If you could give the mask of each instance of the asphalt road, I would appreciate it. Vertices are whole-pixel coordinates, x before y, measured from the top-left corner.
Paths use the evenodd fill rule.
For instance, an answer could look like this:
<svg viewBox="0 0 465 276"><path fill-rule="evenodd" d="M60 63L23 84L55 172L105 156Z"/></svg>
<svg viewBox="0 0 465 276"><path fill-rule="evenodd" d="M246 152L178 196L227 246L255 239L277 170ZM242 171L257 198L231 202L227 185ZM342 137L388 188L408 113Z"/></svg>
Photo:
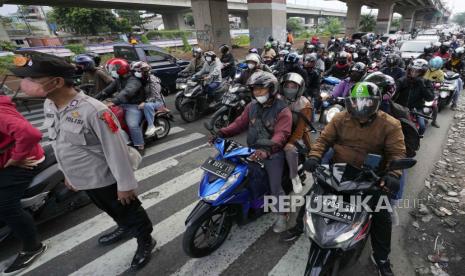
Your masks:
<svg viewBox="0 0 465 276"><path fill-rule="evenodd" d="M191 259L184 254L181 244L185 219L197 201L197 188L201 173L199 167L207 157L215 154L215 150L206 145L208 135L202 126L203 120L186 125L175 112L176 120L172 133L169 137L150 146L141 167L136 173L140 184L139 195L154 225L153 235L158 242L153 260L137 275L303 275L308 252L309 242L305 235L293 243L281 243L271 228L273 220L271 215L263 216L256 221L240 227L234 227L226 242L213 255L200 259ZM114 223L94 206L90 205L38 226L40 235L51 247L31 268L26 271L24 275L106 275L133 274L127 270L135 250L135 242L131 241L105 247L97 245L98 236L114 227ZM440 129L428 128L417 156L419 163L409 171L405 197L413 199L424 184L424 180L439 156L453 113L447 110L439 116ZM394 227L391 258L396 275L414 275L414 269L408 262L409 258L402 249L403 231L408 219L408 209L399 209L400 226ZM368 262L369 245L357 264L343 275L374 275L375 271L372 264ZM6 265L19 248L18 242L11 237L0 248L0 269ZM39 128L44 115L36 110L26 115ZM167 97L168 105L173 109L174 96ZM312 185L308 179L306 187Z"/></svg>

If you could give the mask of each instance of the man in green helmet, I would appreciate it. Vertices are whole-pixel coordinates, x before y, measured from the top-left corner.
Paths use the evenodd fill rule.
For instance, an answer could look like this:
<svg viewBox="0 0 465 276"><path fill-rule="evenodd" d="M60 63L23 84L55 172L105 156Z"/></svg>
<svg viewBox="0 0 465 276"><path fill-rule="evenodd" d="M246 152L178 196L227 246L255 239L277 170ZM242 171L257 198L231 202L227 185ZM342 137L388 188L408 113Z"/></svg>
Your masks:
<svg viewBox="0 0 465 276"><path fill-rule="evenodd" d="M362 167L367 154L375 154L383 156L383 162L380 169L382 170L393 160L405 158L405 149L404 138L400 122L383 111L379 110L379 106L382 99L378 88L375 84L368 82L360 82L353 87L350 94L346 99L346 111L338 113L325 128L310 151L309 158L305 164L304 168L312 172L318 167L324 154L329 148L333 148L334 152L332 159L333 163L347 163L358 168ZM378 212L373 212L373 221L371 231L371 239L373 251L372 257L378 268L380 276L393 276L389 259L392 226L391 215L388 210L384 209ZM390 171L379 184L384 190L394 194L399 190L401 171Z"/></svg>

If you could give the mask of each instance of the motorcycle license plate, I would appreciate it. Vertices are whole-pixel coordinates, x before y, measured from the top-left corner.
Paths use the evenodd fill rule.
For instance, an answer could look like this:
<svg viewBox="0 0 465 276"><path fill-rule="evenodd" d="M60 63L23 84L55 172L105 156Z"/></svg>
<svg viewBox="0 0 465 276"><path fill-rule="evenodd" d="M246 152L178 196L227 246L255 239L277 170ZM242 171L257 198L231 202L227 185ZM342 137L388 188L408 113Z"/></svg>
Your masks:
<svg viewBox="0 0 465 276"><path fill-rule="evenodd" d="M216 160L212 158L208 158L205 162L200 168L219 177L225 179L227 179L235 169L235 165L231 163L221 160Z"/></svg>
<svg viewBox="0 0 465 276"><path fill-rule="evenodd" d="M316 206L314 213L321 216L334 220L340 221L346 223L351 223L354 219L356 211L355 206L351 204L346 202L342 202L342 207L340 202L338 202L336 197L333 198L329 196L314 195L312 198L312 206Z"/></svg>

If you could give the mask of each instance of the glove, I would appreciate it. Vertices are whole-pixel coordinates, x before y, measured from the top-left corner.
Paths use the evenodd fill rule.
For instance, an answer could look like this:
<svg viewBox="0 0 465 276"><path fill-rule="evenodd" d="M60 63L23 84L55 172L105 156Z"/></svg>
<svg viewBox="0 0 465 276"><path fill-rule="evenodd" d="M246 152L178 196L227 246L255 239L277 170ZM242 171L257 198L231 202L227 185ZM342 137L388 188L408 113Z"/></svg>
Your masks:
<svg viewBox="0 0 465 276"><path fill-rule="evenodd" d="M321 159L317 157L313 156L306 160L303 166L305 170L310 172L314 172L316 169L321 163Z"/></svg>
<svg viewBox="0 0 465 276"><path fill-rule="evenodd" d="M210 135L208 139L208 142L211 146L218 138L222 138L224 137L223 132L222 134L220 130L218 131L217 131L216 135Z"/></svg>
<svg viewBox="0 0 465 276"><path fill-rule="evenodd" d="M259 149L260 150L256 150L250 157L251 159L256 161L257 160L264 160L268 158L269 157L269 153L267 151Z"/></svg>
<svg viewBox="0 0 465 276"><path fill-rule="evenodd" d="M400 178L394 175L390 174L387 175L383 177L384 186L382 186L382 189L392 194L396 194L400 189Z"/></svg>

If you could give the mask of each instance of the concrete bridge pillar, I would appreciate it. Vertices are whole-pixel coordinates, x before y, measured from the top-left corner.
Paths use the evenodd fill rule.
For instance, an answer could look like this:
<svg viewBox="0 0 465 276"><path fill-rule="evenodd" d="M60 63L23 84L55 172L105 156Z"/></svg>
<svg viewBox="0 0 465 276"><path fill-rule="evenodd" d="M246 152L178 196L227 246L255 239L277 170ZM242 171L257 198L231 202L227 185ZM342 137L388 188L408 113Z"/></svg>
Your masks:
<svg viewBox="0 0 465 276"><path fill-rule="evenodd" d="M411 32L414 27L415 23L415 16L416 10L414 9L406 9L400 12L402 16L401 28L404 29L405 32Z"/></svg>
<svg viewBox="0 0 465 276"><path fill-rule="evenodd" d="M246 13L242 14L239 15L240 21L240 28L243 29L248 29L248 14Z"/></svg>
<svg viewBox="0 0 465 276"><path fill-rule="evenodd" d="M347 36L351 36L352 34L357 32L358 30L360 18L361 13L362 1L358 0L349 0L346 2L347 8L346 27L345 33Z"/></svg>
<svg viewBox="0 0 465 276"><path fill-rule="evenodd" d="M251 40L250 47L262 47L270 35L276 40L285 41L287 32L286 27L286 0L248 0L249 24L249 35Z"/></svg>
<svg viewBox="0 0 465 276"><path fill-rule="evenodd" d="M393 11L394 6L395 2L391 0L387 0L385 1L381 1L377 3L378 7L377 24L376 29L376 33L381 35L389 32L392 19Z"/></svg>
<svg viewBox="0 0 465 276"><path fill-rule="evenodd" d="M228 15L227 0L191 0L193 14L195 25L197 32L197 39L200 46L205 50L217 50L221 44L231 45L231 41Z"/></svg>
<svg viewBox="0 0 465 276"><path fill-rule="evenodd" d="M173 12L169 13L163 13L162 16L163 23L166 30L184 29L188 29L188 26L185 24L184 15L183 13L176 12Z"/></svg>

